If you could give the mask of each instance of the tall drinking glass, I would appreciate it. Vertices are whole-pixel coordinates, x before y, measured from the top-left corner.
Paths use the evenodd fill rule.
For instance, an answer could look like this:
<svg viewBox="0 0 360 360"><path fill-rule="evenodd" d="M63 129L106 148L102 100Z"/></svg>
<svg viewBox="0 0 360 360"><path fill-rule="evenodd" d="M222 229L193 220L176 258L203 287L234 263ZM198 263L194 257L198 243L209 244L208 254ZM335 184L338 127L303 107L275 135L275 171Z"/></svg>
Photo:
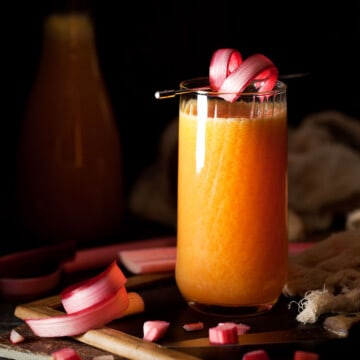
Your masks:
<svg viewBox="0 0 360 360"><path fill-rule="evenodd" d="M181 293L191 307L203 312L224 315L253 315L268 311L277 302L287 278L288 250L287 221L287 110L286 85L279 80L273 90L265 93L243 92L234 104L224 100L219 94L208 90L208 78L197 78L181 82L180 89L187 90L180 97L179 120L178 203L176 281Z"/></svg>

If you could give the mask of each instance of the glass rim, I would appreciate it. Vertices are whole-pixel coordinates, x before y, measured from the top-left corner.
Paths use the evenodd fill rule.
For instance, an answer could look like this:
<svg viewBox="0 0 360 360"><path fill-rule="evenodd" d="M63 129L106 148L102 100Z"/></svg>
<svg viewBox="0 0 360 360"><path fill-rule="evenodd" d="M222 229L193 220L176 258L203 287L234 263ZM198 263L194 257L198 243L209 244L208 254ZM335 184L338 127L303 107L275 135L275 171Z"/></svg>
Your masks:
<svg viewBox="0 0 360 360"><path fill-rule="evenodd" d="M219 95L234 94L233 92L220 92L212 90L209 83L209 77L204 76L202 77L197 77L184 80L180 82L179 86L181 90L189 90L189 93L193 93L202 95L219 96ZM287 89L286 83L278 79L273 89L268 91L249 91L249 85L244 91L240 92L240 96L265 96L263 95L269 96L283 94L281 93L286 93Z"/></svg>

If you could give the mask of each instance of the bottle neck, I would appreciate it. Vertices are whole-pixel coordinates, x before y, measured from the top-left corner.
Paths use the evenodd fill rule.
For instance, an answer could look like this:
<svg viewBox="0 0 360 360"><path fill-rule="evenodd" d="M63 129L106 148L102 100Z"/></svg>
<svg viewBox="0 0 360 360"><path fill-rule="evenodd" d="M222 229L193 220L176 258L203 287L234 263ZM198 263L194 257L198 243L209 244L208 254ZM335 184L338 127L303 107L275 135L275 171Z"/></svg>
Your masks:
<svg viewBox="0 0 360 360"><path fill-rule="evenodd" d="M58 48L60 44L68 50L76 50L79 46L83 46L86 44L95 45L95 41L93 25L90 17L86 13L76 12L60 14L60 13L50 15L45 19L44 26L44 47L52 49L54 48Z"/></svg>
<svg viewBox="0 0 360 360"><path fill-rule="evenodd" d="M93 0L51 0L47 3L48 5L47 14L60 13L66 14L73 12L85 12L90 14L93 8L94 4L93 5Z"/></svg>
<svg viewBox="0 0 360 360"><path fill-rule="evenodd" d="M40 68L46 71L51 69L64 74L72 70L84 70L88 68L98 69L98 62L96 50L94 29L91 17L85 12L70 12L68 13L56 13L48 15L44 21L44 28L43 47L41 59L41 64Z"/></svg>

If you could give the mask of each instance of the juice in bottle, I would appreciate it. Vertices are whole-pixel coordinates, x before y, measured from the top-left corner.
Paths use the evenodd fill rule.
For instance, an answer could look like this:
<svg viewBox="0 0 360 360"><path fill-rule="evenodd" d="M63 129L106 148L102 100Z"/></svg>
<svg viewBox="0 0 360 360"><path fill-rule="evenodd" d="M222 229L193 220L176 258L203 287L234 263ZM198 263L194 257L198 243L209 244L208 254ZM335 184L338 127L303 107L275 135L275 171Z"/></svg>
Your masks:
<svg viewBox="0 0 360 360"><path fill-rule="evenodd" d="M176 279L180 291L189 304L200 310L229 311L239 310L239 314L251 311L255 313L265 311L275 303L279 297L287 276L288 247L287 242L287 122L285 93L263 101L248 101L241 98L234 104L205 94L190 93L181 96L179 115L178 208Z"/></svg>

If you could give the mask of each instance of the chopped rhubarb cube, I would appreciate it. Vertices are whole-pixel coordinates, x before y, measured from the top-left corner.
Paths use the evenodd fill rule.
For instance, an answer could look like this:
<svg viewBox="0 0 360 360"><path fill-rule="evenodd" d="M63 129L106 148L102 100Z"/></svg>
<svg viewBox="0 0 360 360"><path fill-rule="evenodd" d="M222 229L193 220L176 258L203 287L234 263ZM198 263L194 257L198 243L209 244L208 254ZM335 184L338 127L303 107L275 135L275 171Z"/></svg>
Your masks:
<svg viewBox="0 0 360 360"><path fill-rule="evenodd" d="M214 326L216 327L209 328L209 340L211 344L237 344L238 342L237 328L236 324L232 323L223 323L225 324Z"/></svg>
<svg viewBox="0 0 360 360"><path fill-rule="evenodd" d="M242 360L270 360L269 356L265 350L261 349L258 350L250 351L244 354L242 358Z"/></svg>
<svg viewBox="0 0 360 360"><path fill-rule="evenodd" d="M184 330L188 331L189 332L194 331L198 331L204 329L204 325L203 322L197 322L195 323L188 323L183 325Z"/></svg>
<svg viewBox="0 0 360 360"><path fill-rule="evenodd" d="M237 329L237 335L242 335L246 333L250 330L250 326L242 323L235 323L231 322L229 323L232 324L236 325ZM220 323L217 325L222 325L230 322L227 322L225 323Z"/></svg>
<svg viewBox="0 0 360 360"><path fill-rule="evenodd" d="M319 354L313 352L297 350L294 354L294 360L318 360L319 358Z"/></svg>
<svg viewBox="0 0 360 360"><path fill-rule="evenodd" d="M165 321L159 320L156 320L152 321L148 321L144 322L143 327L143 339L146 340L151 341L155 341L159 339L164 336L170 324L170 323Z"/></svg>
<svg viewBox="0 0 360 360"><path fill-rule="evenodd" d="M10 333L10 342L13 344L17 344L23 342L25 340L24 336L20 334L17 330L13 329L12 329Z"/></svg>
<svg viewBox="0 0 360 360"><path fill-rule="evenodd" d="M68 347L66 347L55 351L51 354L53 360L82 360L81 356L77 353L75 349Z"/></svg>

